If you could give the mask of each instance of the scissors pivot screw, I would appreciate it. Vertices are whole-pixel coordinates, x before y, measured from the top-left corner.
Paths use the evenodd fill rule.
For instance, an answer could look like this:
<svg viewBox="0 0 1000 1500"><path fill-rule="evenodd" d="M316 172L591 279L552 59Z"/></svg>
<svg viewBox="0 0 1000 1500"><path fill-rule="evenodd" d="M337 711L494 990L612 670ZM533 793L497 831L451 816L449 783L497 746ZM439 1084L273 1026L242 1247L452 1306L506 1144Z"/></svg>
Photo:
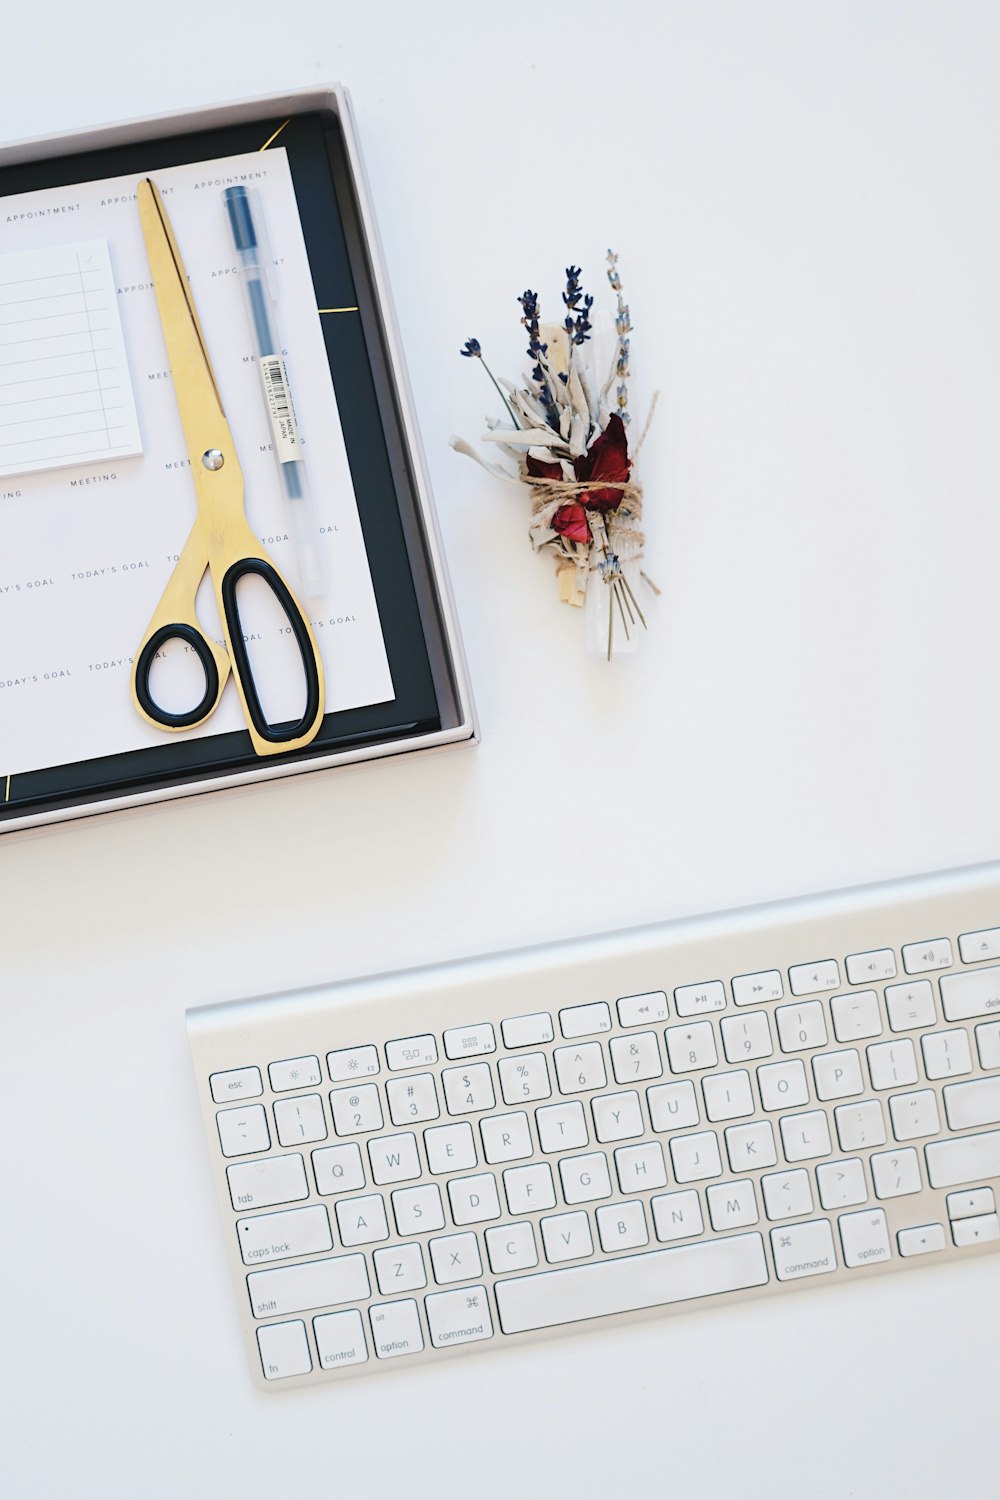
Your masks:
<svg viewBox="0 0 1000 1500"><path fill-rule="evenodd" d="M205 468L211 471L215 471L221 469L225 461L223 453L217 449L209 449L202 456L202 462Z"/></svg>

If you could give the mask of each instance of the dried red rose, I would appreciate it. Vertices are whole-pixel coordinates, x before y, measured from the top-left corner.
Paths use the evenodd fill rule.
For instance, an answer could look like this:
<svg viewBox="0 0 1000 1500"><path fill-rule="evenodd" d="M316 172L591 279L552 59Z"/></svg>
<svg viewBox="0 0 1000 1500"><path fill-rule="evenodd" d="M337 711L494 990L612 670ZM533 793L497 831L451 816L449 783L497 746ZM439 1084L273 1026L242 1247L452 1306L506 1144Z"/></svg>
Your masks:
<svg viewBox="0 0 1000 1500"><path fill-rule="evenodd" d="M578 481L614 481L620 486L627 481L631 465L628 455L626 430L620 416L613 412L604 431L597 436L586 453L574 461L574 470ZM580 503L586 508L606 511L616 509L621 503L624 490L620 487L598 487L580 493Z"/></svg>
<svg viewBox="0 0 1000 1500"><path fill-rule="evenodd" d="M575 502L560 507L554 514L551 520L552 529L570 541L588 545L592 539L586 513L583 504Z"/></svg>

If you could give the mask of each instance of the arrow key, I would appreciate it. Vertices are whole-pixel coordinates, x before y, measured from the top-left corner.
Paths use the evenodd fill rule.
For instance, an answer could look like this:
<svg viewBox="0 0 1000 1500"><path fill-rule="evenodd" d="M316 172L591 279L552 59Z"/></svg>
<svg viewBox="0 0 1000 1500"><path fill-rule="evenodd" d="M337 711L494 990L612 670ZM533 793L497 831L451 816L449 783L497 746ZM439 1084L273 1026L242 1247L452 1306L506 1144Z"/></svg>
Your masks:
<svg viewBox="0 0 1000 1500"><path fill-rule="evenodd" d="M962 1247L974 1244L1000 1240L1000 1221L996 1212L958 1220L952 1223L952 1234L956 1246Z"/></svg>
<svg viewBox="0 0 1000 1500"><path fill-rule="evenodd" d="M945 1246L945 1233L942 1224L935 1223L906 1229L898 1231L897 1240L900 1256L906 1258L942 1250Z"/></svg>

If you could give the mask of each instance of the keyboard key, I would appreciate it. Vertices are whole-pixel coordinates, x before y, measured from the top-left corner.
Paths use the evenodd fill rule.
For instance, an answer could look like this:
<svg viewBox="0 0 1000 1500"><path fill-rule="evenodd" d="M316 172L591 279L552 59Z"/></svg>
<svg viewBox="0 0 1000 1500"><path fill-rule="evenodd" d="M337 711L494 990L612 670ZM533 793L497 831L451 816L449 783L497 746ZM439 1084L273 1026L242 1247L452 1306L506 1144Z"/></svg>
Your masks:
<svg viewBox="0 0 1000 1500"><path fill-rule="evenodd" d="M449 1029L444 1032L443 1038L446 1056L452 1060L468 1056L492 1053L497 1049L492 1025L488 1023L481 1023L471 1027Z"/></svg>
<svg viewBox="0 0 1000 1500"><path fill-rule="evenodd" d="M501 1326L507 1334L537 1329L766 1284L768 1273L760 1234L732 1236L700 1245L674 1247L558 1271L544 1272L497 1283L495 1289Z"/></svg>
<svg viewBox="0 0 1000 1500"><path fill-rule="evenodd" d="M501 1212L495 1175L488 1173L482 1173L466 1177L454 1179L447 1184L453 1222L459 1226L500 1218Z"/></svg>
<svg viewBox="0 0 1000 1500"><path fill-rule="evenodd" d="M548 1163L538 1163L528 1166L504 1170L503 1176L504 1189L509 1211L514 1217L529 1212L542 1211L555 1207L556 1200L551 1169Z"/></svg>
<svg viewBox="0 0 1000 1500"><path fill-rule="evenodd" d="M479 1341L493 1337L493 1326L485 1286L476 1286L457 1292L433 1293L424 1298L432 1346L439 1348Z"/></svg>
<svg viewBox="0 0 1000 1500"><path fill-rule="evenodd" d="M757 1073L762 1105L765 1110L770 1111L803 1105L809 1102L809 1092L805 1068L800 1058L785 1063L765 1064L758 1067Z"/></svg>
<svg viewBox="0 0 1000 1500"><path fill-rule="evenodd" d="M939 1134L940 1128L936 1094L931 1090L924 1089L889 1097L889 1105L893 1134L898 1142Z"/></svg>
<svg viewBox="0 0 1000 1500"><path fill-rule="evenodd" d="M822 1164L815 1168L821 1206L828 1211L854 1206L865 1203L869 1195L862 1161L858 1157L846 1160Z"/></svg>
<svg viewBox="0 0 1000 1500"><path fill-rule="evenodd" d="M935 1223L903 1229L897 1233L897 1242L900 1255L907 1258L938 1251L944 1249L946 1245L945 1233L943 1225Z"/></svg>
<svg viewBox="0 0 1000 1500"><path fill-rule="evenodd" d="M646 1090L652 1129L659 1132L682 1129L701 1122L696 1093L692 1083L686 1080L678 1083L654 1086Z"/></svg>
<svg viewBox="0 0 1000 1500"><path fill-rule="evenodd" d="M907 974L917 974L929 971L951 967L953 963L951 943L948 939L942 938L927 942L904 945L902 949L903 966Z"/></svg>
<svg viewBox="0 0 1000 1500"><path fill-rule="evenodd" d="M707 1187L706 1194L709 1213L713 1228L720 1233L757 1224L759 1217L753 1181L746 1179L739 1181Z"/></svg>
<svg viewBox="0 0 1000 1500"><path fill-rule="evenodd" d="M668 1005L666 993L658 991L619 998L617 1005L619 1024L624 1028L653 1024L665 1021L668 1016Z"/></svg>
<svg viewBox="0 0 1000 1500"><path fill-rule="evenodd" d="M341 1242L346 1247L378 1242L389 1238L389 1230L382 1195L372 1194L339 1201L335 1204L335 1209Z"/></svg>
<svg viewBox="0 0 1000 1500"><path fill-rule="evenodd" d="M595 1214L601 1247L607 1254L623 1250L639 1248L650 1243L643 1205L639 1199L626 1202L599 1206Z"/></svg>
<svg viewBox="0 0 1000 1500"><path fill-rule="evenodd" d="M534 1150L527 1114L522 1112L484 1118L480 1123L485 1159L491 1165L530 1157Z"/></svg>
<svg viewBox="0 0 1000 1500"><path fill-rule="evenodd" d="M354 1309L316 1317L313 1321L320 1366L326 1369L363 1363L369 1359L361 1313Z"/></svg>
<svg viewBox="0 0 1000 1500"><path fill-rule="evenodd" d="M611 1062L616 1082L623 1085L635 1081L653 1079L662 1076L663 1068L657 1038L655 1032L645 1032L626 1037L614 1037L610 1043Z"/></svg>
<svg viewBox="0 0 1000 1500"><path fill-rule="evenodd" d="M838 988L840 984L839 968L835 960L829 959L813 963L796 965L789 969L789 981L792 995L798 997Z"/></svg>
<svg viewBox="0 0 1000 1500"><path fill-rule="evenodd" d="M1000 928L993 928L959 935L959 949L962 961L967 964L984 960L1000 958Z"/></svg>
<svg viewBox="0 0 1000 1500"><path fill-rule="evenodd" d="M853 1268L891 1259L891 1248L885 1212L880 1209L869 1209L861 1212L840 1214L838 1222L845 1266Z"/></svg>
<svg viewBox="0 0 1000 1500"><path fill-rule="evenodd" d="M259 1068L250 1067L215 1073L210 1076L210 1085L213 1101L220 1103L258 1096L264 1092Z"/></svg>
<svg viewBox="0 0 1000 1500"><path fill-rule="evenodd" d="M378 1087L372 1084L362 1084L353 1089L336 1090L331 1092L330 1101L335 1133L339 1136L344 1136L378 1130L384 1126Z"/></svg>
<svg viewBox="0 0 1000 1500"><path fill-rule="evenodd" d="M492 1227L485 1231L486 1248L491 1268L495 1276L520 1270L531 1269L538 1265L538 1257L533 1228L530 1222L524 1222Z"/></svg>
<svg viewBox="0 0 1000 1500"><path fill-rule="evenodd" d="M718 1058L715 1043L715 1031L710 1022L698 1022L688 1026L674 1026L666 1028L664 1033L671 1071L678 1074L713 1067L717 1064Z"/></svg>
<svg viewBox="0 0 1000 1500"><path fill-rule="evenodd" d="M996 1077L946 1086L943 1091L944 1104L949 1126L953 1131L990 1124L1000 1123L1000 1077Z"/></svg>
<svg viewBox="0 0 1000 1500"><path fill-rule="evenodd" d="M767 1218L772 1221L796 1217L811 1212L813 1208L812 1192L808 1171L799 1168L782 1173L776 1173L763 1176L760 1180L764 1199Z"/></svg>
<svg viewBox="0 0 1000 1500"><path fill-rule="evenodd" d="M900 1041L871 1044L866 1049L869 1072L873 1088L880 1090L909 1086L918 1082L918 1072L912 1040L905 1039Z"/></svg>
<svg viewBox="0 0 1000 1500"><path fill-rule="evenodd" d="M233 1208L238 1211L263 1208L304 1199L310 1195L303 1159L300 1154L291 1154L249 1163L235 1163L227 1167L227 1175Z"/></svg>
<svg viewBox="0 0 1000 1500"><path fill-rule="evenodd" d="M776 1165L777 1159L772 1126L769 1121L756 1121L749 1124L726 1127L725 1140L731 1169L734 1173Z"/></svg>
<svg viewBox="0 0 1000 1500"><path fill-rule="evenodd" d="M501 1031L505 1047L512 1049L528 1046L535 1046L553 1041L554 1031L551 1016L547 1013L533 1013L503 1020L501 1024Z"/></svg>
<svg viewBox="0 0 1000 1500"><path fill-rule="evenodd" d="M777 1277L781 1282L828 1273L838 1269L831 1225L827 1219L819 1219L772 1229L770 1235Z"/></svg>
<svg viewBox="0 0 1000 1500"><path fill-rule="evenodd" d="M921 1192L922 1184L917 1151L912 1148L901 1148L897 1151L888 1151L874 1154L869 1158L876 1195L880 1200Z"/></svg>
<svg viewBox="0 0 1000 1500"><path fill-rule="evenodd" d="M439 1174L466 1170L478 1165L475 1139L471 1126L467 1121L454 1124L428 1128L423 1135L430 1173Z"/></svg>
<svg viewBox="0 0 1000 1500"><path fill-rule="evenodd" d="M259 1318L283 1315L350 1301L366 1300L371 1293L364 1255L354 1254L307 1262L305 1264L252 1273L247 1276L247 1286L254 1315Z"/></svg>
<svg viewBox="0 0 1000 1500"><path fill-rule="evenodd" d="M380 1293L384 1296L393 1296L406 1291L419 1290L428 1285L420 1244L412 1243L376 1250L373 1254L373 1262Z"/></svg>
<svg viewBox="0 0 1000 1500"><path fill-rule="evenodd" d="M551 1097L551 1087L546 1058L543 1053L532 1053L513 1058L500 1059L498 1066L501 1089L505 1104L512 1105Z"/></svg>
<svg viewBox="0 0 1000 1500"><path fill-rule="evenodd" d="M316 1178L317 1190L321 1195L353 1191L367 1185L359 1146L355 1142L345 1145L319 1149L312 1153L313 1170Z"/></svg>
<svg viewBox="0 0 1000 1500"><path fill-rule="evenodd" d="M877 1100L866 1100L854 1105L837 1107L834 1112L837 1131L841 1149L849 1151L886 1144L886 1132L881 1103Z"/></svg>
<svg viewBox="0 0 1000 1500"><path fill-rule="evenodd" d="M600 1043L585 1043L578 1046L557 1048L553 1054L559 1090L564 1094L606 1087L607 1081L603 1052Z"/></svg>
<svg viewBox="0 0 1000 1500"><path fill-rule="evenodd" d="M895 1033L934 1025L937 1020L932 984L927 980L917 980L907 984L886 985L884 993L890 1027Z"/></svg>
<svg viewBox="0 0 1000 1500"><path fill-rule="evenodd" d="M446 1068L441 1075L448 1113L454 1115L492 1109L496 1104L490 1067L488 1063L470 1064L467 1068Z"/></svg>
<svg viewBox="0 0 1000 1500"><path fill-rule="evenodd" d="M242 1258L246 1265L255 1265L286 1258L309 1255L332 1249L333 1245L326 1206L319 1205L237 1220L236 1227Z"/></svg>
<svg viewBox="0 0 1000 1500"><path fill-rule="evenodd" d="M976 1026L975 1030L977 1047L981 1066L985 1069L1000 1069L1000 1021Z"/></svg>
<svg viewBox="0 0 1000 1500"><path fill-rule="evenodd" d="M889 980L896 977L897 971L894 952L890 949L882 949L849 955L846 959L846 967L848 980L852 985L871 984L881 980Z"/></svg>
<svg viewBox="0 0 1000 1500"><path fill-rule="evenodd" d="M842 1044L879 1036L883 1029L877 992L872 989L832 997L829 1003L836 1040Z"/></svg>
<svg viewBox="0 0 1000 1500"><path fill-rule="evenodd" d="M439 1285L474 1279L483 1273L477 1237L472 1231L431 1239L428 1244L435 1280Z"/></svg>
<svg viewBox="0 0 1000 1500"><path fill-rule="evenodd" d="M394 1358L421 1351L424 1345L417 1305L411 1298L401 1301L371 1305L369 1312L373 1340L377 1357L383 1359Z"/></svg>
<svg viewBox="0 0 1000 1500"><path fill-rule="evenodd" d="M717 1135L713 1132L701 1132L695 1134L675 1137L669 1142L674 1178L679 1183L702 1180L721 1175L722 1166Z"/></svg>
<svg viewBox="0 0 1000 1500"><path fill-rule="evenodd" d="M574 1149L588 1145L589 1139L583 1105L578 1101L568 1101L563 1104L541 1106L536 1111L536 1121L541 1149L547 1153Z"/></svg>
<svg viewBox="0 0 1000 1500"><path fill-rule="evenodd" d="M995 1212L995 1203L992 1188L986 1187L958 1193L949 1194L946 1199L948 1215L951 1220Z"/></svg>
<svg viewBox="0 0 1000 1500"><path fill-rule="evenodd" d="M779 1124L785 1158L789 1162L810 1160L829 1155L832 1149L827 1116L824 1111L814 1110L780 1118Z"/></svg>
<svg viewBox="0 0 1000 1500"><path fill-rule="evenodd" d="M639 1191L652 1190L665 1186L667 1179L662 1147L659 1142L649 1142L641 1145L619 1148L614 1152L616 1169L621 1191L625 1196Z"/></svg>
<svg viewBox="0 0 1000 1500"><path fill-rule="evenodd" d="M372 1045L367 1045L334 1051L327 1053L327 1065L329 1076L332 1082L347 1082L364 1077L376 1075L380 1069L378 1050Z"/></svg>
<svg viewBox="0 0 1000 1500"><path fill-rule="evenodd" d="M667 1242L703 1234L704 1226L698 1193L694 1189L655 1196L650 1200L656 1236L659 1241Z"/></svg>
<svg viewBox="0 0 1000 1500"><path fill-rule="evenodd" d="M373 1182L380 1186L418 1178L423 1174L417 1148L416 1136L409 1132L394 1135L374 1138L367 1141Z"/></svg>
<svg viewBox="0 0 1000 1500"><path fill-rule="evenodd" d="M594 1251L588 1216L584 1211L544 1217L540 1222L545 1257L551 1263L555 1263L584 1258Z"/></svg>
<svg viewBox="0 0 1000 1500"><path fill-rule="evenodd" d="M438 1061L437 1041L433 1035L423 1035L388 1041L385 1045L386 1062L390 1070L399 1071L411 1068L432 1065Z"/></svg>
<svg viewBox="0 0 1000 1500"><path fill-rule="evenodd" d="M266 1151L271 1145L266 1113L262 1105L250 1106L217 1111L216 1119L222 1153L226 1158Z"/></svg>
<svg viewBox="0 0 1000 1500"><path fill-rule="evenodd" d="M608 1003L601 1003L577 1006L564 1009L559 1012L560 1025L563 1037L568 1040L609 1031L613 1028Z"/></svg>
<svg viewBox="0 0 1000 1500"><path fill-rule="evenodd" d="M713 1122L727 1121L752 1115L756 1110L749 1073L745 1070L704 1076L701 1080L707 1118Z"/></svg>
<svg viewBox="0 0 1000 1500"><path fill-rule="evenodd" d="M273 1107L279 1143L284 1147L324 1140L328 1136L322 1100L318 1093L290 1099L276 1101Z"/></svg>
<svg viewBox="0 0 1000 1500"><path fill-rule="evenodd" d="M939 982L945 1018L951 1023L993 1014L1000 1014L1000 965L942 977Z"/></svg>
<svg viewBox="0 0 1000 1500"><path fill-rule="evenodd" d="M684 1018L721 1011L726 1008L727 1000L725 986L718 980L696 985L688 985L675 988L674 993L675 1006L678 1017Z"/></svg>
<svg viewBox="0 0 1000 1500"><path fill-rule="evenodd" d="M734 1001L737 1006L757 1005L771 1001L782 999L784 993L781 973L777 969L733 977L731 983Z"/></svg>
<svg viewBox="0 0 1000 1500"><path fill-rule="evenodd" d="M417 1233L431 1232L444 1228L445 1221L440 1191L436 1184L424 1184L416 1187L396 1190L391 1195L392 1207L398 1234L404 1238Z"/></svg>
<svg viewBox="0 0 1000 1500"><path fill-rule="evenodd" d="M1000 1222L996 1213L977 1217L959 1220L952 1223L952 1234L955 1245L961 1247L1000 1239Z"/></svg>
<svg viewBox="0 0 1000 1500"><path fill-rule="evenodd" d="M270 1063L268 1067L269 1082L272 1092L276 1093L306 1087L314 1087L322 1082L322 1073L318 1057L312 1055Z"/></svg>
<svg viewBox="0 0 1000 1500"><path fill-rule="evenodd" d="M392 1123L398 1126L419 1123L440 1118L440 1108L433 1075L425 1072L405 1078L393 1078L386 1081L386 1092Z"/></svg>
<svg viewBox="0 0 1000 1500"><path fill-rule="evenodd" d="M781 1006L776 1009L775 1014L781 1050L788 1053L827 1045L828 1039L823 1004L818 1001L812 1001L798 1006L792 1005Z"/></svg>
<svg viewBox="0 0 1000 1500"><path fill-rule="evenodd" d="M637 1137L646 1133L638 1093L632 1090L621 1093L596 1096L590 1100L597 1140L602 1143L618 1141Z"/></svg>
<svg viewBox="0 0 1000 1500"><path fill-rule="evenodd" d="M272 1380L287 1378L308 1373L313 1368L305 1326L301 1320L258 1327L257 1338L262 1368L265 1379Z"/></svg>
<svg viewBox="0 0 1000 1500"><path fill-rule="evenodd" d="M563 1197L568 1206L610 1197L612 1190L606 1156L602 1153L589 1153L580 1156L565 1158L560 1161L559 1168Z"/></svg>
<svg viewBox="0 0 1000 1500"><path fill-rule="evenodd" d="M863 1093L865 1087L858 1051L852 1050L815 1055L811 1060L817 1096L822 1101L849 1097Z"/></svg>
<svg viewBox="0 0 1000 1500"><path fill-rule="evenodd" d="M724 1017L720 1024L726 1060L731 1064L772 1056L773 1048L768 1017L765 1012L759 1011L737 1016Z"/></svg>
<svg viewBox="0 0 1000 1500"><path fill-rule="evenodd" d="M924 1070L928 1079L933 1080L966 1074L972 1071L972 1060L968 1034L964 1028L955 1028L946 1031L926 1033L920 1038L924 1064Z"/></svg>

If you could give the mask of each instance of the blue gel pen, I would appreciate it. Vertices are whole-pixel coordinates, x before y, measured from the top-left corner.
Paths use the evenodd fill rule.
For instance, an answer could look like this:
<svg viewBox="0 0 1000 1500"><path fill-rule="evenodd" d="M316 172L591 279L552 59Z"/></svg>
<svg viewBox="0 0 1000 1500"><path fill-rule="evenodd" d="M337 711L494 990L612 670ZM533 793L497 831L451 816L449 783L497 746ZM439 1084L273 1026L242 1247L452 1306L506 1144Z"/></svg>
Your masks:
<svg viewBox="0 0 1000 1500"><path fill-rule="evenodd" d="M268 267L253 216L249 194L243 186L228 188L223 193L256 345L264 399L272 431L272 445L289 508L290 530L295 550L298 578L306 598L322 596L324 589L323 567L318 548L305 468L279 335L276 328L268 282Z"/></svg>

